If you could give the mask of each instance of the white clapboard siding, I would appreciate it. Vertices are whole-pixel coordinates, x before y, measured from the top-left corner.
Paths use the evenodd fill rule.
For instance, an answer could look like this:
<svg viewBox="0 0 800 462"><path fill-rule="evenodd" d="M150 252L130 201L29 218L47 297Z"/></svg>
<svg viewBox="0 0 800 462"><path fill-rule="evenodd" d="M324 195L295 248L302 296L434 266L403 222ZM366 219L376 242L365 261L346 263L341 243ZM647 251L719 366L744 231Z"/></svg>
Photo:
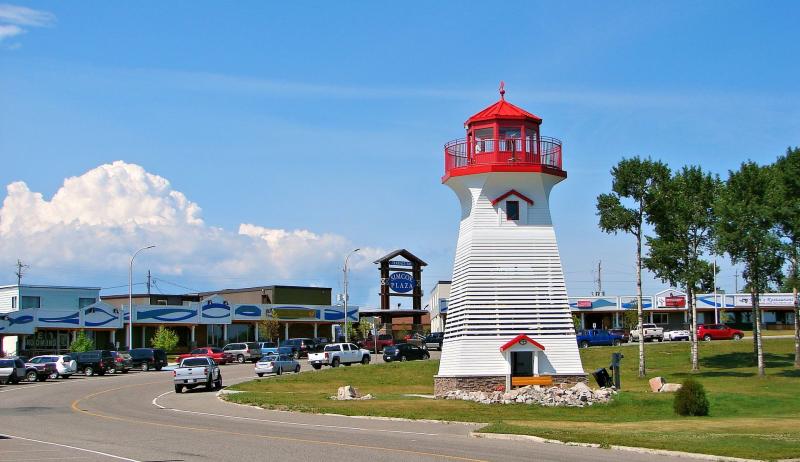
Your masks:
<svg viewBox="0 0 800 462"><path fill-rule="evenodd" d="M583 374L578 351L555 233L551 221L548 204L550 189L562 178L550 175L534 173L489 173L448 178L447 184L456 192L463 208L454 266L439 376L479 376L508 374L509 365L498 348L519 334L526 334L544 346L544 359L540 364L540 373L567 374ZM492 201L512 189L533 200L534 204L521 208L520 221L506 220L504 200L493 206ZM508 200L520 200L521 205L528 204L512 195Z"/></svg>

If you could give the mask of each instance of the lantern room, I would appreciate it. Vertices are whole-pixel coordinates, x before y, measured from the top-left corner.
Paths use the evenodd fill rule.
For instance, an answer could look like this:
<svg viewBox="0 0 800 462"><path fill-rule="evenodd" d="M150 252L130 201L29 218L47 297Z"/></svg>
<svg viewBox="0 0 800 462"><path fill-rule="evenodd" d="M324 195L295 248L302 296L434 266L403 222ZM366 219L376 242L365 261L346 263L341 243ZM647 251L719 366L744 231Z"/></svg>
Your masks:
<svg viewBox="0 0 800 462"><path fill-rule="evenodd" d="M467 138L451 141L445 145L445 175L442 179L444 183L452 176L456 176L495 171L540 172L566 177L566 172L562 171L561 140L540 135L541 118L505 100L504 83L500 83L500 100L469 118L465 124Z"/></svg>

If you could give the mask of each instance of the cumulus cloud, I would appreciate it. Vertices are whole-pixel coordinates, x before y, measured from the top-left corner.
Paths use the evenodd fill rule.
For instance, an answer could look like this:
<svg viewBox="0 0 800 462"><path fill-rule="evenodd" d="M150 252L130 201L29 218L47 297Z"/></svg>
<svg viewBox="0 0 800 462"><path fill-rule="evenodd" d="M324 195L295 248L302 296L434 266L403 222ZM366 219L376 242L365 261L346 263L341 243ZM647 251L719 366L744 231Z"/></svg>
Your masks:
<svg viewBox="0 0 800 462"><path fill-rule="evenodd" d="M0 42L6 39L20 35L26 32L25 27L45 27L53 24L56 18L52 13L20 6L5 4L0 4Z"/></svg>
<svg viewBox="0 0 800 462"><path fill-rule="evenodd" d="M68 178L49 200L20 181L9 184L0 212L0 262L7 265L19 258L37 268L39 273L72 270L77 274L87 271L124 274L132 251L146 244L157 244L149 257L157 274L181 277L186 283L227 284L232 279L258 280L264 283L286 280L312 282L337 280L343 256L355 246L344 236L328 233L319 234L305 229L290 230L276 229L254 224L241 224L237 231L208 226L203 222L201 208L172 186L167 179L147 172L139 165L116 161L93 169L79 176ZM377 248L364 248L352 261L355 269L366 268L384 251ZM91 281L73 281L72 283L97 284Z"/></svg>

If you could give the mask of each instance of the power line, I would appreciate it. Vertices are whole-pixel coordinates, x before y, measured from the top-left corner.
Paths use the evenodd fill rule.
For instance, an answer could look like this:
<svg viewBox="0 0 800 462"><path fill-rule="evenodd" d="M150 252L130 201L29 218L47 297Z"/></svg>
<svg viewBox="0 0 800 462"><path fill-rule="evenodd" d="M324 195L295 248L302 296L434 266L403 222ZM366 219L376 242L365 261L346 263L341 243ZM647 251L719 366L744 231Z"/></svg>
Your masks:
<svg viewBox="0 0 800 462"><path fill-rule="evenodd" d="M15 273L17 277L17 285L21 285L21 281L26 269L30 268L30 265L24 265L20 259L18 259L16 265L17 269Z"/></svg>

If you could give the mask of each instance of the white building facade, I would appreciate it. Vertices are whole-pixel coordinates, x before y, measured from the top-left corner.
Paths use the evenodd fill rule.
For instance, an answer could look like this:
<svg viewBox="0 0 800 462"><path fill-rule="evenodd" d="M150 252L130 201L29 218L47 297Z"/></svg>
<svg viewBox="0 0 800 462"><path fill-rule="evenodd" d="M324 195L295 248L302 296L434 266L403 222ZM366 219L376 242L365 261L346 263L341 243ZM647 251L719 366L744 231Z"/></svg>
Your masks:
<svg viewBox="0 0 800 462"><path fill-rule="evenodd" d="M561 142L538 135L541 119L505 101L501 90L501 100L467 120L467 138L448 143L445 148L446 172L442 182L454 191L461 205L461 218L449 300L444 342L439 372L435 379L435 394L440 395L452 389L475 390L491 390L513 384L513 378L546 377L554 383L586 381L576 342L556 238L549 212L549 197L552 187L567 177L561 166ZM532 339L541 348L534 362L534 351L529 348L512 355L504 353L503 346L516 338Z"/></svg>
<svg viewBox="0 0 800 462"><path fill-rule="evenodd" d="M448 308L448 302L450 294L451 281L438 281L430 293L427 308L430 314L431 333L444 332Z"/></svg>

